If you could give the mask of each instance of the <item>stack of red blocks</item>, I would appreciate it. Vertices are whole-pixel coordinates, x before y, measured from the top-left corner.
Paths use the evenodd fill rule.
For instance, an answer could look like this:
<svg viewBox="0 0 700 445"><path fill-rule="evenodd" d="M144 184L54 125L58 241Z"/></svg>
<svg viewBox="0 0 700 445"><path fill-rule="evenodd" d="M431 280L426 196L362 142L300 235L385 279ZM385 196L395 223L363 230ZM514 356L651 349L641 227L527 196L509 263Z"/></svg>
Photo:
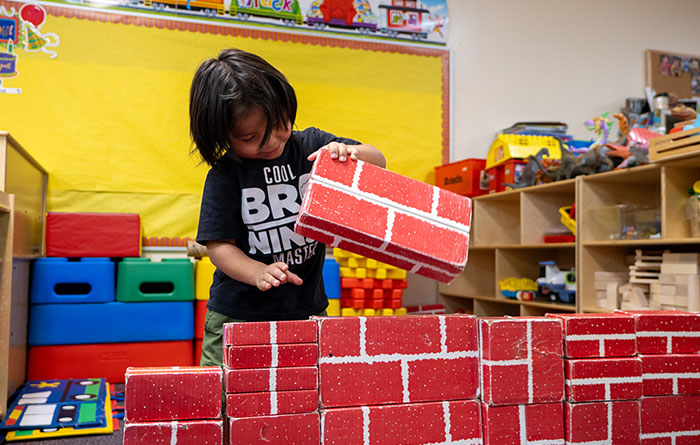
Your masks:
<svg viewBox="0 0 700 445"><path fill-rule="evenodd" d="M182 445L224 445L224 432L221 409L222 371L220 367L168 367L166 368L128 368L125 375L125 412L124 445L149 445L161 443L168 443Z"/></svg>
<svg viewBox="0 0 700 445"><path fill-rule="evenodd" d="M402 294L407 285L407 279L377 279L367 278L363 279L355 278L341 278L341 308L364 309L399 309L402 305Z"/></svg>
<svg viewBox="0 0 700 445"><path fill-rule="evenodd" d="M317 323L312 320L294 321L230 323L224 325L224 361L226 401L226 414L228 419L230 443L260 444L285 442L296 444L318 444L320 429L318 407L318 389L317 366L318 358Z"/></svg>
<svg viewBox="0 0 700 445"><path fill-rule="evenodd" d="M700 444L700 314L677 311L625 311L619 312L634 317L636 324L637 351L641 360L643 389L643 396L641 400L641 441L642 445L661 444Z"/></svg>
<svg viewBox="0 0 700 445"><path fill-rule="evenodd" d="M479 318L480 363L484 444L489 445L538 443L547 444L564 444L563 408L564 386L562 348L562 325L559 319L536 317Z"/></svg>
<svg viewBox="0 0 700 445"><path fill-rule="evenodd" d="M324 445L377 445L410 444L414 445L448 443L473 444L481 443L481 419L478 401L478 352L475 317L453 315L448 316L380 317L354 317L324 318L319 320L319 368L322 436Z"/></svg>
<svg viewBox="0 0 700 445"><path fill-rule="evenodd" d="M564 328L566 390L565 419L567 444L580 445L593 443L608 444L639 444L640 430L640 400L642 396L642 361L636 355L635 321L632 316L621 314L547 314L562 320Z"/></svg>

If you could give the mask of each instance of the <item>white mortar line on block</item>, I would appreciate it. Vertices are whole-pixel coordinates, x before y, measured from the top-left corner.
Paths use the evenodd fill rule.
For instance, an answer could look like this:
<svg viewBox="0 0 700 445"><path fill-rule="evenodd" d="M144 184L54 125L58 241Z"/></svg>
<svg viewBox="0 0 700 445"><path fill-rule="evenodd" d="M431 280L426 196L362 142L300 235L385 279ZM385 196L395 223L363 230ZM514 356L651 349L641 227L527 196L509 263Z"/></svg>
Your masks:
<svg viewBox="0 0 700 445"><path fill-rule="evenodd" d="M357 161L356 166L350 188L354 191L359 191L359 181L364 165L364 161ZM312 179L318 180L323 178L318 176L312 175ZM323 182L324 181L318 181Z"/></svg>
<svg viewBox="0 0 700 445"><path fill-rule="evenodd" d="M177 443L177 430L178 428L177 421L172 421L171 424L171 432L170 445L176 445Z"/></svg>
<svg viewBox="0 0 700 445"><path fill-rule="evenodd" d="M447 353L447 347L446 343L447 339L446 324L446 317L444 316L438 316L439 323L440 327L440 339L441 353Z"/></svg>
<svg viewBox="0 0 700 445"><path fill-rule="evenodd" d="M363 421L363 445L370 445L370 420L369 415L370 411L369 407L364 406L362 407Z"/></svg>
<svg viewBox="0 0 700 445"><path fill-rule="evenodd" d="M434 187L433 190L432 202L430 214L436 217L437 217L437 213L439 205L439 202L440 190L438 187Z"/></svg>
<svg viewBox="0 0 700 445"><path fill-rule="evenodd" d="M445 426L445 441L449 443L452 441L451 430L451 423L449 403L450 402L444 401L442 403L444 420Z"/></svg>
<svg viewBox="0 0 700 445"><path fill-rule="evenodd" d="M366 321L367 321L366 317L359 317L360 329L359 334L360 332L359 347L360 347L359 356L363 357L367 356L366 349Z"/></svg>
<svg viewBox="0 0 700 445"><path fill-rule="evenodd" d="M526 330L527 352L528 385L528 403L533 403L534 382L533 381L533 367L532 344L532 325L530 319L526 323Z"/></svg>
<svg viewBox="0 0 700 445"><path fill-rule="evenodd" d="M408 362L404 360L401 360L400 363L402 384L403 400L404 403L410 403L409 377Z"/></svg>
<svg viewBox="0 0 700 445"><path fill-rule="evenodd" d="M454 352L440 353L399 354L382 354L371 356L366 355L358 356L345 356L323 357L319 358L319 364L350 364L361 363L366 364L383 363L404 361L408 362L424 360L446 360L464 358L478 358L478 351L452 351Z"/></svg>
<svg viewBox="0 0 700 445"><path fill-rule="evenodd" d="M388 246L391 242L392 237L393 233L393 229L395 218L395 211L391 208L387 208L387 224L384 237L384 240L382 244L379 248L379 250L385 251Z"/></svg>
<svg viewBox="0 0 700 445"><path fill-rule="evenodd" d="M636 336L633 332L632 334L574 334L565 336L565 342L586 341L597 341L599 348L599 357L606 357L605 350L605 340L636 340Z"/></svg>

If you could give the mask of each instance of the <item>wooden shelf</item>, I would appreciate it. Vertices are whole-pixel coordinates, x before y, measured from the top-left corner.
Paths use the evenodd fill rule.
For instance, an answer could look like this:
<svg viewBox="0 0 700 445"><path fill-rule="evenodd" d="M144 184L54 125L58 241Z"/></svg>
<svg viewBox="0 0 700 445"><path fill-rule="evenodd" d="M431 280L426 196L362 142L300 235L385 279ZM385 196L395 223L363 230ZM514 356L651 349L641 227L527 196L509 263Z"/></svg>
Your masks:
<svg viewBox="0 0 700 445"><path fill-rule="evenodd" d="M665 248L675 251L700 251L700 238L692 238L684 213L687 190L698 177L700 154L659 163L602 173L568 180L478 197L474 198L470 258L465 271L450 285L438 284L438 295L449 309L459 309L480 316L517 315L541 315L548 311L608 312L611 310L598 308L594 279L596 271L628 272L625 260L639 248L657 250ZM539 277L541 261L555 261L561 270L576 269L577 280L576 305L543 301L519 301L500 297L499 281L511 277L535 279ZM606 233L594 218L594 209L625 204L627 209L660 208L661 239L616 240L600 239ZM560 219L559 209L576 203L577 213L577 242L548 244L542 242L544 234L566 230Z"/></svg>

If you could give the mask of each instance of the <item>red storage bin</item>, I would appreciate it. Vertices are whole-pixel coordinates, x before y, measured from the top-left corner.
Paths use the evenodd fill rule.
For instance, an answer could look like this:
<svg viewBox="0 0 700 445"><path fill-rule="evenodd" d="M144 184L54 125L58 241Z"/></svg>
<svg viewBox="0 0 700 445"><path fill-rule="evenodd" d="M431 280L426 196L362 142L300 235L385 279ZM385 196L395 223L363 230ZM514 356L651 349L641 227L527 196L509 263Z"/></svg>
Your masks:
<svg viewBox="0 0 700 445"><path fill-rule="evenodd" d="M502 184L505 183L516 183L520 177L528 161L517 159L511 159L485 171L488 177L489 188L488 192L493 193L505 191L507 187Z"/></svg>
<svg viewBox="0 0 700 445"><path fill-rule="evenodd" d="M435 185L439 187L464 196L472 197L482 195L488 193L488 189L482 189L480 184L482 171L484 171L486 163L485 159L471 158L435 167L435 172L436 178Z"/></svg>

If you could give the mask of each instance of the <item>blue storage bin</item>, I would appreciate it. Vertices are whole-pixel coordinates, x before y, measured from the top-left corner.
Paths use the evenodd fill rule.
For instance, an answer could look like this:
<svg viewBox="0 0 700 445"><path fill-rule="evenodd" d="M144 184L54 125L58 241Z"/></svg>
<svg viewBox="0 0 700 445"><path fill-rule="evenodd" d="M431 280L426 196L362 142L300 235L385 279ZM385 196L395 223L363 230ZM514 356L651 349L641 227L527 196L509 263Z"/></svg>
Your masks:
<svg viewBox="0 0 700 445"><path fill-rule="evenodd" d="M73 303L99 303L115 301L115 264L108 258L83 258L77 261L70 261L66 258L40 258L36 260L33 271L30 295L30 302L34 304Z"/></svg>
<svg viewBox="0 0 700 445"><path fill-rule="evenodd" d="M45 345L112 343L129 342L190 340L194 338L194 306L192 302L153 302L137 303L109 302L108 303L72 304L50 304L32 305L30 309L28 344L34 346Z"/></svg>
<svg viewBox="0 0 700 445"><path fill-rule="evenodd" d="M328 299L340 299L340 276L339 265L335 259L325 259L323 270L323 280L326 294Z"/></svg>

